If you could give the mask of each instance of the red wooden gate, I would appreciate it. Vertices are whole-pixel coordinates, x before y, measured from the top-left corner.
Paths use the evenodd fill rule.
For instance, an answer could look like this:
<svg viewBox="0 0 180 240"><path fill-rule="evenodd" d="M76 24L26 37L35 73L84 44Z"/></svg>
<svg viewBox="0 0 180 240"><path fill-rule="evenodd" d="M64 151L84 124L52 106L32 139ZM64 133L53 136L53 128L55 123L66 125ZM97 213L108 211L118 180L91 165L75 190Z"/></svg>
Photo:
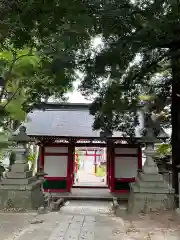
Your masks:
<svg viewBox="0 0 180 240"><path fill-rule="evenodd" d="M138 169L142 169L142 156L141 149L139 145L122 144L118 144L111 147L109 160L109 180L108 185L112 193L113 192L119 193L128 192L129 190L129 184L130 182L134 182L138 173Z"/></svg>
<svg viewBox="0 0 180 240"><path fill-rule="evenodd" d="M46 174L47 172L47 176L45 176L44 189L45 191L58 192L70 192L73 182L73 153L74 149L72 145L56 144L58 145L48 145L41 147L41 155L40 168L41 166Z"/></svg>

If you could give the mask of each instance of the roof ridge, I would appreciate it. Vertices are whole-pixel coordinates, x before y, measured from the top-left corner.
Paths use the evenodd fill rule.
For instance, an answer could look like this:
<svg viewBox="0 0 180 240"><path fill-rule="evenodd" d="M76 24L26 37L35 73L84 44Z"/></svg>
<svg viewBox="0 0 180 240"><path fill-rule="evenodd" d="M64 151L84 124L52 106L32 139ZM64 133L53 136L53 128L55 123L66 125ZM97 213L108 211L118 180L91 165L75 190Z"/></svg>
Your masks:
<svg viewBox="0 0 180 240"><path fill-rule="evenodd" d="M67 108L56 108L52 109L54 108L50 109L52 108L42 109L37 109L37 108L33 110L30 112L39 111L44 112L48 112L53 111L51 112L59 111L57 112L64 111L81 111L79 112L84 111L88 111L89 113L89 109L87 108L88 109L84 108L85 109L81 108L83 109L79 108L73 108L75 109Z"/></svg>
<svg viewBox="0 0 180 240"><path fill-rule="evenodd" d="M77 109L81 110L84 109L89 109L90 105L91 104L83 103L39 103L41 104L37 104L34 109L44 109L42 110L51 109Z"/></svg>

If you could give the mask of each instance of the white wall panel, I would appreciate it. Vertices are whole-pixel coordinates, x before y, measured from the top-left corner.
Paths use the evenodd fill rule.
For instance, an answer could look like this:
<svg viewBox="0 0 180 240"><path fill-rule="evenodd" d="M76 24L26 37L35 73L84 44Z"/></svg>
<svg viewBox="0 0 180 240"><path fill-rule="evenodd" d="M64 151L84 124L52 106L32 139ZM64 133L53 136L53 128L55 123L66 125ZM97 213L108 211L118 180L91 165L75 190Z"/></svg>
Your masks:
<svg viewBox="0 0 180 240"><path fill-rule="evenodd" d="M115 154L137 154L138 153L138 149L136 148L115 148Z"/></svg>
<svg viewBox="0 0 180 240"><path fill-rule="evenodd" d="M138 158L134 157L115 157L115 178L132 178L137 176L138 166Z"/></svg>
<svg viewBox="0 0 180 240"><path fill-rule="evenodd" d="M45 153L68 153L68 147L45 147Z"/></svg>
<svg viewBox="0 0 180 240"><path fill-rule="evenodd" d="M44 172L48 174L47 177L67 177L67 173L68 157L66 156L45 156L44 159Z"/></svg>

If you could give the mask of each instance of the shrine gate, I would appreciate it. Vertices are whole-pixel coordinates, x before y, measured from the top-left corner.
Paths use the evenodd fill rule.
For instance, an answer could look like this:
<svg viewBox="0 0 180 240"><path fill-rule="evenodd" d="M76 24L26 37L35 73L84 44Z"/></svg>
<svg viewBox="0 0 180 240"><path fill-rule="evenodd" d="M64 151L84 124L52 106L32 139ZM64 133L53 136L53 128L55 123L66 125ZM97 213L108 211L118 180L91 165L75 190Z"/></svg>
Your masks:
<svg viewBox="0 0 180 240"><path fill-rule="evenodd" d="M78 147L84 148L88 147L95 148L99 147L106 148L106 165L107 173L106 186L111 193L123 193L129 191L129 183L136 181L138 170L142 168L142 156L140 144L138 142L138 137L133 138L133 144L131 139L122 137L120 133L116 132L105 138L101 137L100 131L92 131L93 118L89 113L89 104L45 104L47 105L40 106L31 113L30 113L28 117L30 121L24 124L27 129L27 134L38 143L40 151L39 158L38 167L42 169L47 173L44 185L44 190L54 192L71 192L74 181L74 174L75 148Z"/></svg>

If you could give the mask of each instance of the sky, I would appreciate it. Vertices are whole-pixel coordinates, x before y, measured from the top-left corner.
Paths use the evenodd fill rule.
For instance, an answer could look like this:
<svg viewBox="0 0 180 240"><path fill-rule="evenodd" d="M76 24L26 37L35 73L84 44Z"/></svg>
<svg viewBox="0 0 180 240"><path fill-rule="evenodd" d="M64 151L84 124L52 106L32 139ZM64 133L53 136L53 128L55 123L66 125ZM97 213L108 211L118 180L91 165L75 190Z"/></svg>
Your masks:
<svg viewBox="0 0 180 240"><path fill-rule="evenodd" d="M86 100L82 95L77 89L78 87L79 81L77 78L77 80L74 84L74 91L70 93L67 94L66 97L67 95L69 99L68 102L73 103L90 103L91 101ZM96 51L102 47L103 45L102 38L98 36L99 37L97 37L93 39L91 44L92 48L96 49ZM139 55L137 55L132 64L135 62L139 61L141 59Z"/></svg>
<svg viewBox="0 0 180 240"><path fill-rule="evenodd" d="M78 87L79 81L78 81L74 83L74 91L67 94L68 99L69 97L68 102L73 103L90 103L91 101L86 100L82 95L77 89Z"/></svg>
<svg viewBox="0 0 180 240"><path fill-rule="evenodd" d="M77 80L74 84L74 91L72 92L67 94L68 98L69 98L68 102L73 103L90 103L91 101L86 100L82 95L77 89L78 87L79 81ZM96 49L97 50L99 46L102 46L102 41L101 37L96 37L92 42L92 47Z"/></svg>
<svg viewBox="0 0 180 240"><path fill-rule="evenodd" d="M68 94L69 100L68 98L68 102L73 103L90 103L90 101L86 100L81 94L81 93L76 90L77 91L72 92L74 93Z"/></svg>

